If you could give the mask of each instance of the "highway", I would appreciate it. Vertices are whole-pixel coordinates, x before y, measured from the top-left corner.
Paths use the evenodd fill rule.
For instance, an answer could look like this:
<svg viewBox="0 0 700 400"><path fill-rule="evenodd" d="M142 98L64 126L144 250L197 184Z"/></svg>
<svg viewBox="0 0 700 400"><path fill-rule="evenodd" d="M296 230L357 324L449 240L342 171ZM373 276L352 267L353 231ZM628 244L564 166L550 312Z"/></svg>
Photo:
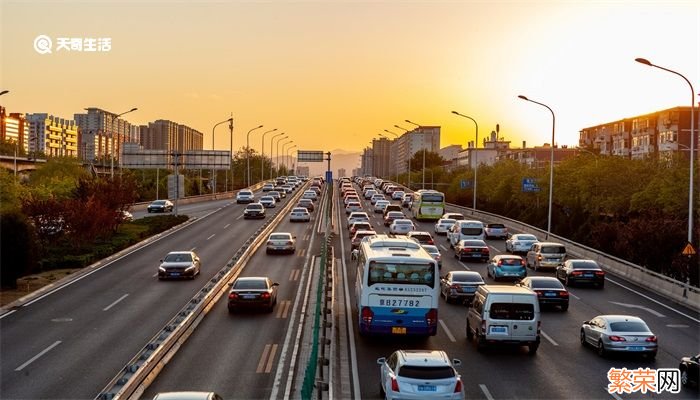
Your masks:
<svg viewBox="0 0 700 400"><path fill-rule="evenodd" d="M262 220L242 220L243 206L228 200L180 206L180 212L200 216L195 221L185 227L135 250L58 290L36 299L0 317L0 342L2 357L0 369L0 393L2 398L27 399L77 399L94 398L115 375L202 287L206 281L216 274L263 222ZM201 275L190 281L158 281L156 274L160 259L171 250L192 250L198 253L202 261Z"/></svg>
<svg viewBox="0 0 700 400"><path fill-rule="evenodd" d="M180 213L198 217L191 224L120 258L82 279L0 316L2 364L0 368L0 397L13 399L60 398L94 398L109 381L230 258L263 222L241 218L244 205L235 205L231 199L180 206ZM525 348L490 349L482 353L465 338L465 306L440 302L438 335L426 339L388 338L366 338L357 336L357 312L353 289L346 306L353 322L351 329L356 355L351 361L357 373L348 384L357 389L353 397L365 399L379 398L379 367L375 360L401 348L441 349L463 362L457 369L463 376L466 398L493 399L530 398L616 398L607 392L607 371L612 368L676 368L681 357L700 352L700 315L611 275L603 290L585 287L570 287L571 301L568 313L545 309L542 313L542 343L536 356L527 356ZM299 324L304 317L308 283L315 257L319 254L320 210L317 205L310 223L290 223L286 217L275 231L292 232L297 238L297 252L293 255L266 255L262 246L242 272L243 276L268 276L280 284L277 305L272 313L256 312L229 314L224 295L142 396L149 399L157 392L177 390L213 390L227 399L288 398L298 386L306 361L299 358ZM578 335L581 322L600 314L630 314L642 317L659 338L660 351L653 362L627 357L601 359L593 349L580 346ZM195 250L202 259L202 275L193 281L158 281L156 277L158 262L168 251ZM339 270L350 288L354 286L355 272L350 260L350 247L342 202L334 198L340 235L333 240ZM418 228L432 233L443 254L442 272L467 269L480 272L487 282L485 264L457 261L444 238L433 233L433 222L418 222ZM697 392L685 388L678 394L631 394L623 398L697 398ZM378 232L384 232L380 214L373 214L368 200L362 202ZM505 252L503 240L488 240L492 255ZM549 275L553 273L528 271L528 275ZM276 209L268 210L274 212L290 200L288 196Z"/></svg>

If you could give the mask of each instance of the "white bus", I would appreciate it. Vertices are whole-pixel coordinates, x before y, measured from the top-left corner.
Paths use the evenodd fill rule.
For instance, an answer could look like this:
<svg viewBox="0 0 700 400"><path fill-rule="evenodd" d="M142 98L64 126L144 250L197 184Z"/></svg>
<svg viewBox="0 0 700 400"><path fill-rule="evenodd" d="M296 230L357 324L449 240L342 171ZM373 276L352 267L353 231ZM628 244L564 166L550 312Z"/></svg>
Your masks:
<svg viewBox="0 0 700 400"><path fill-rule="evenodd" d="M377 235L365 239L361 242L356 260L357 273L356 294L358 304L359 331L361 335L407 335L434 336L437 331L440 282L437 262L415 241L406 237L390 237L386 235Z"/></svg>

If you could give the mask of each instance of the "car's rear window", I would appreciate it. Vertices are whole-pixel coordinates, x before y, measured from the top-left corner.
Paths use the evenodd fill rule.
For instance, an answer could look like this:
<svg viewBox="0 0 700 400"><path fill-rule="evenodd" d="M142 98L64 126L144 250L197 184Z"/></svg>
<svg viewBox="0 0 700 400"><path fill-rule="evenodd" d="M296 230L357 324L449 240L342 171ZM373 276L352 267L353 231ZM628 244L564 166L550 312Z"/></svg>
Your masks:
<svg viewBox="0 0 700 400"><path fill-rule="evenodd" d="M622 321L620 322L614 322L610 323L610 329L614 332L649 332L648 327L644 323L636 321Z"/></svg>
<svg viewBox="0 0 700 400"><path fill-rule="evenodd" d="M458 282L476 283L483 282L483 279L479 275L467 273L453 273L452 277L453 281Z"/></svg>
<svg viewBox="0 0 700 400"><path fill-rule="evenodd" d="M298 207L296 208L294 208L292 212L297 213L307 213L307 209L306 208Z"/></svg>
<svg viewBox="0 0 700 400"><path fill-rule="evenodd" d="M597 263L590 261L579 261L575 262L571 262L572 268L575 269L600 269L600 268Z"/></svg>
<svg viewBox="0 0 700 400"><path fill-rule="evenodd" d="M566 253L565 247L563 246L542 246L541 251L542 253L555 254L562 254Z"/></svg>
<svg viewBox="0 0 700 400"><path fill-rule="evenodd" d="M464 240L466 241L463 241L463 246L474 247L483 247L485 244L483 242L479 241L471 240L473 241L468 240Z"/></svg>
<svg viewBox="0 0 700 400"><path fill-rule="evenodd" d="M544 280L534 279L532 281L532 285L533 289L563 289L563 285L557 280L550 280L548 279Z"/></svg>
<svg viewBox="0 0 700 400"><path fill-rule="evenodd" d="M281 234L274 234L270 235L270 240L289 240L290 238L290 236L289 235Z"/></svg>
<svg viewBox="0 0 700 400"><path fill-rule="evenodd" d="M474 236L479 235L482 233L482 228L476 227L463 227L460 232L464 235Z"/></svg>
<svg viewBox="0 0 700 400"><path fill-rule="evenodd" d="M490 310L490 317L494 319L513 320L532 320L534 317L534 308L533 304L525 303L492 303Z"/></svg>
<svg viewBox="0 0 700 400"><path fill-rule="evenodd" d="M522 260L518 258L502 258L498 261L500 261L502 265L520 265L522 264Z"/></svg>
<svg viewBox="0 0 700 400"><path fill-rule="evenodd" d="M242 280L244 281L239 280L234 284L233 288L236 289L267 289L267 286L265 281L261 280Z"/></svg>
<svg viewBox="0 0 700 400"><path fill-rule="evenodd" d="M405 365L400 368L398 375L402 377L416 379L423 379L430 380L451 378L455 376L454 369L448 366L433 366L429 367L425 366L415 366Z"/></svg>
<svg viewBox="0 0 700 400"><path fill-rule="evenodd" d="M533 235L518 235L513 239L524 241L537 241L537 238Z"/></svg>
<svg viewBox="0 0 700 400"><path fill-rule="evenodd" d="M486 226L490 228L501 229L505 228L506 227L502 224L489 224Z"/></svg>
<svg viewBox="0 0 700 400"><path fill-rule="evenodd" d="M260 204L251 204L246 207L249 209L258 209L258 210L262 208L262 205Z"/></svg>

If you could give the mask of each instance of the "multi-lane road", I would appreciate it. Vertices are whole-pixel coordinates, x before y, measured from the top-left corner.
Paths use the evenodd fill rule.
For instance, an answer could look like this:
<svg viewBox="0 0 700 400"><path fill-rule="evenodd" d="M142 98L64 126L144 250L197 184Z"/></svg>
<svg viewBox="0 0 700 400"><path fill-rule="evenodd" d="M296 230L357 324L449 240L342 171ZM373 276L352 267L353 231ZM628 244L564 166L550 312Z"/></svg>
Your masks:
<svg viewBox="0 0 700 400"><path fill-rule="evenodd" d="M194 222L122 257L83 278L0 316L0 398L94 398L113 376L203 287L205 281L216 274L263 222L241 219L243 207L227 200L180 206L180 212L197 217ZM607 372L610 368L677 367L680 357L700 352L700 323L698 313L673 304L644 289L610 276L604 290L573 287L569 312L543 311L542 344L534 358L523 349L493 349L481 353L465 337L465 307L440 301L438 335L426 339L370 338L358 337L356 301L351 289L349 304L338 303L338 307L346 307L353 322L350 333L356 357L349 360L350 381L333 383L350 385L355 398L378 398L378 367L375 360L401 348L444 349L451 357L463 360L458 369L463 378L467 398L495 399L506 398L609 398ZM300 359L298 326L307 313L308 283L319 248L321 229L318 206L310 223L290 223L286 217L275 230L295 233L298 251L293 255L265 255L264 248L255 254L242 272L243 276L268 276L280 284L278 303L273 313L228 313L224 295L142 396L149 399L157 392L175 390L213 390L227 398L286 398L298 387L306 360ZM660 351L654 362L630 358L599 358L594 351L579 344L578 334L581 322L599 314L634 314L643 318L659 338ZM156 275L158 260L171 250L195 250L202 260L202 275L193 281L158 281ZM334 202L339 234L334 240L339 271L352 289L356 273L351 265L344 211L336 196ZM485 264L457 262L443 237L434 237L443 254L442 272L463 269L478 271L486 278ZM663 398L697 398L697 392L685 389L679 394L656 395ZM503 241L488 240L493 255L504 251ZM373 214L365 201L377 231L385 231L379 214ZM433 232L433 223L419 222L418 229ZM647 398L654 395L637 393L626 397Z"/></svg>

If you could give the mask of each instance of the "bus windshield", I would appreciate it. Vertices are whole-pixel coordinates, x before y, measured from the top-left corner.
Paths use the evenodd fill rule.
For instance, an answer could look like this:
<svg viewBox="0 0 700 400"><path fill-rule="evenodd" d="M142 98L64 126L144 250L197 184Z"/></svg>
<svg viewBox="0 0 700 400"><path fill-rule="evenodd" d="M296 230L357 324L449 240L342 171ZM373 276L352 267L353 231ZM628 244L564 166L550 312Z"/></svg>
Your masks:
<svg viewBox="0 0 700 400"><path fill-rule="evenodd" d="M376 262L372 261L369 265L368 285L371 286L374 284L385 284L389 283L393 284L420 285L428 286L434 288L434 272L435 274L434 264L429 264L407 263L409 264L386 262Z"/></svg>

